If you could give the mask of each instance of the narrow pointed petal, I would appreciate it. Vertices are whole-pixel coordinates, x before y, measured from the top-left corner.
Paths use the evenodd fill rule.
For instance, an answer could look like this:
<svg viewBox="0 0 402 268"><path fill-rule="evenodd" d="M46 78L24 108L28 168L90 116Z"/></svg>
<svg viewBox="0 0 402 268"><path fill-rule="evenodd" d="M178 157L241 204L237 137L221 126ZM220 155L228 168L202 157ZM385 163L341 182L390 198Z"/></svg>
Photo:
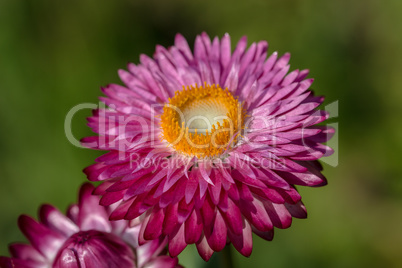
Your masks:
<svg viewBox="0 0 402 268"><path fill-rule="evenodd" d="M215 251L219 252L220 251L224 248L226 244L227 230L226 224L220 212L218 211L217 211L214 224L213 226L212 233L205 233L209 246Z"/></svg>
<svg viewBox="0 0 402 268"><path fill-rule="evenodd" d="M193 210L189 218L186 220L185 225L185 239L187 244L192 244L198 241L200 238L202 234L203 229L203 225L201 215L195 210Z"/></svg>
<svg viewBox="0 0 402 268"><path fill-rule="evenodd" d="M243 231L241 235L236 235L229 231L228 236L233 245L236 249L236 250L240 252L243 256L248 257L251 255L252 249L252 232L250 224L245 220L244 223Z"/></svg>
<svg viewBox="0 0 402 268"><path fill-rule="evenodd" d="M58 248L64 243L65 237L59 233L55 231L53 231L47 227L38 223L28 216L23 215L18 219L18 224L21 230L35 249L36 249L49 259L56 255Z"/></svg>
<svg viewBox="0 0 402 268"><path fill-rule="evenodd" d="M185 227L186 226L182 225L181 226L177 231L177 232L171 235L169 235L169 252L172 257L175 257L179 255L184 249L187 245L186 241L185 240Z"/></svg>
<svg viewBox="0 0 402 268"><path fill-rule="evenodd" d="M199 254L204 261L208 261L211 257L214 252L210 247L208 244L206 237L203 235L198 243L196 244L197 250Z"/></svg>

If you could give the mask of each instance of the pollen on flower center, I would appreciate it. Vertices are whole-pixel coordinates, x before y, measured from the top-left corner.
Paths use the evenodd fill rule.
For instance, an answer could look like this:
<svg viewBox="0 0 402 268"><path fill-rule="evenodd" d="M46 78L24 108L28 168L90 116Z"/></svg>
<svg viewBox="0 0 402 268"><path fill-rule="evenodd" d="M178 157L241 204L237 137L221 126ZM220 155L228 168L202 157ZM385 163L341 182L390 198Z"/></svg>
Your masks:
<svg viewBox="0 0 402 268"><path fill-rule="evenodd" d="M161 125L163 138L177 151L189 156L195 156L200 158L220 156L227 148L234 145L241 132L244 127L244 120L246 113L242 105L227 89L223 90L219 85L209 85L205 83L204 86L188 86L175 92L175 96L169 99L169 103L165 104L161 118Z"/></svg>

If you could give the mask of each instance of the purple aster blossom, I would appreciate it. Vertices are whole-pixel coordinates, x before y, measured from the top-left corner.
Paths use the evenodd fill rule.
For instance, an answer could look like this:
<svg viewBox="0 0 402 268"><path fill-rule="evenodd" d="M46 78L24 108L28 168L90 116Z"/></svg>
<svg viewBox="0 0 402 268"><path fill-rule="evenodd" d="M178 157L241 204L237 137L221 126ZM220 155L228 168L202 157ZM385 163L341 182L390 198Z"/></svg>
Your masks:
<svg viewBox="0 0 402 268"><path fill-rule="evenodd" d="M106 206L121 201L111 214L110 220L125 219L143 222L139 234L139 243L167 236L169 241L169 253L175 257L189 244L195 243L201 257L207 261L215 251L221 251L229 241L243 256L250 256L252 249L252 232L267 240L272 240L274 227L287 228L291 225L292 217L305 218L307 214L295 185L310 186L322 186L327 183L317 159L332 154L332 149L322 144L335 133L332 128L320 125L330 115L325 111L316 109L323 101L323 97L314 96L310 89L313 79L307 79L308 70L288 72L290 53L278 58L276 51L267 58L268 43L264 41L254 43L247 49L246 37L241 38L232 54L229 34L212 40L204 33L196 37L193 53L184 37L178 34L172 47L167 49L158 45L152 59L145 55L140 55L140 64L128 64L128 71L119 70L119 75L125 86L112 84L102 89L107 97L100 98L109 108L96 110L89 119L89 125L99 136L83 138L82 143L89 148L109 151L84 170L90 181L104 181L97 189L97 194L102 195L101 204Z"/></svg>
<svg viewBox="0 0 402 268"><path fill-rule="evenodd" d="M0 257L0 267L5 268L17 267L22 268L103 268L113 267L118 268L163 267L176 267L178 260L166 255L166 239L160 238L149 242L141 246L138 245L138 237L140 229L140 224L129 229L127 221L119 221L109 222L108 215L110 208L99 205L99 197L91 195L95 187L89 184L84 184L80 190L78 203L71 206L65 215L51 205L42 205L39 212L39 222L28 216L24 215L20 216L18 223L21 230L31 244L16 243L9 246L11 257Z"/></svg>

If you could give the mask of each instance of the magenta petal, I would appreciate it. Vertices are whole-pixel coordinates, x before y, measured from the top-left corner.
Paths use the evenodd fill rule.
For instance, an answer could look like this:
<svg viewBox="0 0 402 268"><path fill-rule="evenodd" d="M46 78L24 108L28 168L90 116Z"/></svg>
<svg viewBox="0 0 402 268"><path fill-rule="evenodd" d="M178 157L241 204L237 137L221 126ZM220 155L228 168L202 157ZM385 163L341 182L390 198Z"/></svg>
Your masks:
<svg viewBox="0 0 402 268"><path fill-rule="evenodd" d="M77 223L78 222L79 208L77 204L73 204L68 207L67 212L66 214L69 219L70 219L75 223Z"/></svg>
<svg viewBox="0 0 402 268"><path fill-rule="evenodd" d="M218 252L222 250L225 246L226 245L227 229L226 224L220 212L218 211L217 211L214 224L213 226L212 233L205 233L206 238L209 245L213 250Z"/></svg>
<svg viewBox="0 0 402 268"><path fill-rule="evenodd" d="M243 214L251 224L259 230L262 231L268 231L272 229L273 228L273 224L267 212L264 207L264 206L259 200L255 199L254 198L253 202L240 202L239 206Z"/></svg>
<svg viewBox="0 0 402 268"><path fill-rule="evenodd" d="M277 189L277 192L284 198L286 203L292 204L296 204L297 203L301 200L301 196L300 195L295 188L291 188L288 190Z"/></svg>
<svg viewBox="0 0 402 268"><path fill-rule="evenodd" d="M147 240L153 240L159 237L162 233L162 229L161 227L163 223L164 219L164 210L159 208L154 208L151 215L145 230L144 234L144 238Z"/></svg>
<svg viewBox="0 0 402 268"><path fill-rule="evenodd" d="M274 229L273 229L269 231L261 231L255 228L252 228L252 231L257 235L263 239L268 241L272 241L274 234Z"/></svg>
<svg viewBox="0 0 402 268"><path fill-rule="evenodd" d="M35 268L44 267L44 265L39 263L39 264L33 261L23 260L18 259L16 258L12 258L4 257L0 256L0 267L5 268Z"/></svg>
<svg viewBox="0 0 402 268"><path fill-rule="evenodd" d="M193 58L192 53L186 40L181 34L177 34L175 37L175 46L180 49L179 50L183 52L183 54L188 58L186 59L192 60Z"/></svg>
<svg viewBox="0 0 402 268"><path fill-rule="evenodd" d="M220 201L218 205L217 205L219 209L223 212L226 212L228 209L228 193L226 191L222 191L221 194Z"/></svg>
<svg viewBox="0 0 402 268"><path fill-rule="evenodd" d="M203 234L201 238L197 244L196 243L197 250L199 254L204 261L208 261L211 257L214 252L210 247L204 235Z"/></svg>
<svg viewBox="0 0 402 268"><path fill-rule="evenodd" d="M43 255L30 245L24 244L11 244L9 248L10 252L12 256L18 259L29 260L39 263L43 263L47 262ZM4 267L2 266L0 266L0 267Z"/></svg>
<svg viewBox="0 0 402 268"><path fill-rule="evenodd" d="M278 189L267 187L269 188L261 189L255 188L251 188L253 194L257 195L262 198L261 199L261 200L265 199L268 201L269 201L280 204L285 203L285 198L278 192L283 190L279 189Z"/></svg>
<svg viewBox="0 0 402 268"><path fill-rule="evenodd" d="M290 57L290 53L285 53L283 56L278 59L274 67L274 69L281 69L285 67L289 61Z"/></svg>
<svg viewBox="0 0 402 268"><path fill-rule="evenodd" d="M238 188L237 189L236 184L232 184L228 191L228 196L233 200L234 200L238 201L240 198L240 196Z"/></svg>
<svg viewBox="0 0 402 268"><path fill-rule="evenodd" d="M157 258L162 257L164 256L159 254L165 254L165 251L167 243L167 238L162 238L161 236L161 238L151 241L139 247L137 247L137 267L142 267L147 265L151 260Z"/></svg>
<svg viewBox="0 0 402 268"><path fill-rule="evenodd" d="M178 259L176 258L172 258L168 256L163 256L156 258L146 264L146 268L175 268L178 263Z"/></svg>
<svg viewBox="0 0 402 268"><path fill-rule="evenodd" d="M278 51L277 53L276 51L272 53L271 56L269 56L264 65L264 67L263 67L265 72L268 73L272 68L277 60L278 55Z"/></svg>
<svg viewBox="0 0 402 268"><path fill-rule="evenodd" d="M79 200L79 206L80 212L79 210L78 224L81 230L86 231L84 230L89 230L93 229L101 231L110 232L111 228L108 219L108 215L104 207L99 206L99 198L91 194L94 189L93 185L88 184L84 184L80 189Z"/></svg>
<svg viewBox="0 0 402 268"><path fill-rule="evenodd" d="M56 254L58 249L64 242L66 238L59 233L54 231L43 225L38 223L34 220L27 216L23 215L18 218L18 224L20 228L23 233L27 238L35 249L36 249L49 259L53 258Z"/></svg>
<svg viewBox="0 0 402 268"><path fill-rule="evenodd" d="M281 177L274 172L269 169L261 168L257 169L254 169L254 170L261 181L268 186L274 187L278 188L289 189L289 184Z"/></svg>
<svg viewBox="0 0 402 268"><path fill-rule="evenodd" d="M230 69L227 69L229 72L225 80L224 88L236 89L238 87L239 79L238 74L240 67L239 63L238 61L234 61L231 66L229 64Z"/></svg>
<svg viewBox="0 0 402 268"><path fill-rule="evenodd" d="M252 232L250 224L249 224L246 219L244 222L244 226L242 234L240 235L233 234L231 231L228 231L228 236L233 245L236 249L236 250L240 252L243 256L248 257L251 255L252 249Z"/></svg>
<svg viewBox="0 0 402 268"><path fill-rule="evenodd" d="M239 188L240 197L242 201L253 201L254 198L251 192L249 187L245 184L239 184L238 190Z"/></svg>
<svg viewBox="0 0 402 268"><path fill-rule="evenodd" d="M201 198L205 197L205 194L208 188L209 187L208 182L203 179L201 179L197 182L199 182L199 197Z"/></svg>
<svg viewBox="0 0 402 268"><path fill-rule="evenodd" d="M265 188L265 184L259 180L252 178L245 174L246 175L241 174L239 171L235 170L232 172L233 178L234 178L239 181L243 184L259 188ZM250 172L252 172L251 169Z"/></svg>
<svg viewBox="0 0 402 268"><path fill-rule="evenodd" d="M292 217L289 212L283 204L277 204L269 202L264 202L264 205L267 212L274 226L283 229L290 227L290 226L292 222Z"/></svg>
<svg viewBox="0 0 402 268"><path fill-rule="evenodd" d="M285 203L285 205L287 209L293 217L303 219L303 218L307 218L307 213L306 209L304 205L300 200L297 204L289 204Z"/></svg>
<svg viewBox="0 0 402 268"><path fill-rule="evenodd" d="M220 54L221 65L225 68L226 68L229 63L231 59L231 42L229 34L226 33L221 39Z"/></svg>
<svg viewBox="0 0 402 268"><path fill-rule="evenodd" d="M299 74L299 70L294 70L296 71L293 71L287 75L286 76L283 80L281 84L281 86L286 86L292 83L297 78Z"/></svg>
<svg viewBox="0 0 402 268"><path fill-rule="evenodd" d="M296 77L295 81L299 82L306 78L309 73L309 70L307 69L300 71L300 74L299 72L297 79Z"/></svg>
<svg viewBox="0 0 402 268"><path fill-rule="evenodd" d="M66 236L67 237L71 236L72 234L79 231L79 229L74 222L64 215L61 212L50 205L43 205L40 209L39 215L40 215L41 222L53 230L58 232Z"/></svg>
<svg viewBox="0 0 402 268"><path fill-rule="evenodd" d="M165 214L165 218L162 227L162 231L164 235L168 235L172 233L173 231L177 229L178 221L178 205L177 203L173 205L169 205L166 209Z"/></svg>
<svg viewBox="0 0 402 268"><path fill-rule="evenodd" d="M196 194L194 197L194 201L195 207L196 209L200 209L204 206L205 200L207 196L206 194L203 195L199 195L200 190L198 188Z"/></svg>
<svg viewBox="0 0 402 268"><path fill-rule="evenodd" d="M108 166L106 166L102 163L96 163L84 169L84 172L87 176L89 180L93 181L97 181L99 180L99 176L102 172L108 168ZM98 137L94 137L97 139L98 139Z"/></svg>
<svg viewBox="0 0 402 268"><path fill-rule="evenodd" d="M172 257L175 257L179 255L184 249L187 245L186 241L185 240L185 226L186 225L182 224L175 234L169 235L169 252Z"/></svg>
<svg viewBox="0 0 402 268"><path fill-rule="evenodd" d="M198 241L200 237L202 234L203 228L202 219L199 212L195 210L193 210L191 214L185 223L185 240L187 244L192 244Z"/></svg>
<svg viewBox="0 0 402 268"><path fill-rule="evenodd" d="M139 245L143 245L148 242L144 237L145 230L147 226L148 222L150 218L149 212L147 215L141 217L140 220L141 223L140 228L138 235L138 243Z"/></svg>
<svg viewBox="0 0 402 268"><path fill-rule="evenodd" d="M212 201L208 198L207 197L201 210L204 226L204 232L208 232L206 233L212 232L213 224L215 219L216 213L216 208L213 204Z"/></svg>
<svg viewBox="0 0 402 268"><path fill-rule="evenodd" d="M242 74L244 74L243 73L247 67L249 67L250 64L254 58L257 48L257 46L254 42L249 48L242 58L241 61L241 67L239 73Z"/></svg>
<svg viewBox="0 0 402 268"><path fill-rule="evenodd" d="M276 86L282 82L284 77L288 72L290 67L288 64L287 66L285 66L277 73L275 75L272 79L271 84L271 86Z"/></svg>
<svg viewBox="0 0 402 268"><path fill-rule="evenodd" d="M211 168L211 167L202 162L200 162L199 165L199 173L204 180L209 184L213 185L213 183L210 177L212 169Z"/></svg>
<svg viewBox="0 0 402 268"><path fill-rule="evenodd" d="M103 183L99 185L98 185L92 193L95 195L102 195L106 193L106 189L107 191L112 185L113 187L114 183L113 181L107 181Z"/></svg>
<svg viewBox="0 0 402 268"><path fill-rule="evenodd" d="M191 200L193 198L198 186L198 181L194 180L195 179L190 179L187 183L186 187L185 196L186 201L188 204Z"/></svg>
<svg viewBox="0 0 402 268"><path fill-rule="evenodd" d="M210 193L211 199L216 206L219 202L219 201L221 190L221 188L222 184L220 179L214 174L220 171L213 170L215 171L211 174L211 178L213 179L214 185L210 187L208 187L208 189Z"/></svg>
<svg viewBox="0 0 402 268"><path fill-rule="evenodd" d="M321 185L326 182L325 178L322 175L318 174L314 174L310 172L301 173L289 172L276 171L277 174L285 179L288 183L292 184L308 186L316 186Z"/></svg>
<svg viewBox="0 0 402 268"><path fill-rule="evenodd" d="M186 204L185 199L183 199L179 202L178 207L178 221L180 224L184 222L189 216L193 210L194 206L194 202L192 201L188 204Z"/></svg>
<svg viewBox="0 0 402 268"><path fill-rule="evenodd" d="M147 197L146 193L136 197L132 202L129 208L127 209L126 214L124 217L124 219L130 220L136 218L142 214L150 208L152 206L145 204L144 199Z"/></svg>
<svg viewBox="0 0 402 268"><path fill-rule="evenodd" d="M125 215L127 214L127 210L129 209L132 204L132 200L128 200L120 203L117 208L116 207L110 215L109 220L119 220L124 219Z"/></svg>
<svg viewBox="0 0 402 268"><path fill-rule="evenodd" d="M104 206L108 206L117 202L123 199L124 195L126 191L127 190L121 190L123 191L113 192L108 192L103 195L99 203L100 205Z"/></svg>
<svg viewBox="0 0 402 268"><path fill-rule="evenodd" d="M238 235L242 234L243 224L243 220L242 215L237 205L230 199L228 199L228 209L226 213L222 213L227 225L234 234Z"/></svg>

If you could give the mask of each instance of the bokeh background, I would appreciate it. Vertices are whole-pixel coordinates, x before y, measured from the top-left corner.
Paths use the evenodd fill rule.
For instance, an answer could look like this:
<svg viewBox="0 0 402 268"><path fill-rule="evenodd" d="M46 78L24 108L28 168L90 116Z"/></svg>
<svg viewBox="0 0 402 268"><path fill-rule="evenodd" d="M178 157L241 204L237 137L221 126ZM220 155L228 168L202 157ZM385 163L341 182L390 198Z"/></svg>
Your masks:
<svg viewBox="0 0 402 268"><path fill-rule="evenodd" d="M249 259L234 253L235 267L402 267L402 166L401 162L402 140L402 1L398 0L270 0L224 1L146 0L129 1L89 0L0 0L0 255L6 255L9 242L25 241L16 224L17 218L21 213L35 215L40 204L50 202L64 211L68 204L76 201L77 189L86 179L81 171L101 153L75 147L67 140L64 129L64 120L70 109L81 103L98 103L99 88L109 83L120 83L117 74L118 68L125 68L127 62L138 63L140 52L151 56L156 44L172 45L175 33L180 32L192 43L196 35L205 30L211 36L222 36L226 31L232 36L233 46L242 35L247 35L249 43L266 39L270 44L270 52L292 52L291 69L311 69L310 77L315 77L314 89L317 94L326 96L325 105L338 102L339 111L329 122L338 125L338 136L334 145L338 154L325 164L324 174L329 178L327 187L310 189L299 187L310 216L305 220L294 220L291 229L276 231L273 242L266 242L255 236L253 253ZM207 264L197 256L195 247L187 247L180 260L186 267L219 267L218 254ZM75 115L72 122L72 131L76 138L92 135L84 119L90 115L90 110L82 110Z"/></svg>

